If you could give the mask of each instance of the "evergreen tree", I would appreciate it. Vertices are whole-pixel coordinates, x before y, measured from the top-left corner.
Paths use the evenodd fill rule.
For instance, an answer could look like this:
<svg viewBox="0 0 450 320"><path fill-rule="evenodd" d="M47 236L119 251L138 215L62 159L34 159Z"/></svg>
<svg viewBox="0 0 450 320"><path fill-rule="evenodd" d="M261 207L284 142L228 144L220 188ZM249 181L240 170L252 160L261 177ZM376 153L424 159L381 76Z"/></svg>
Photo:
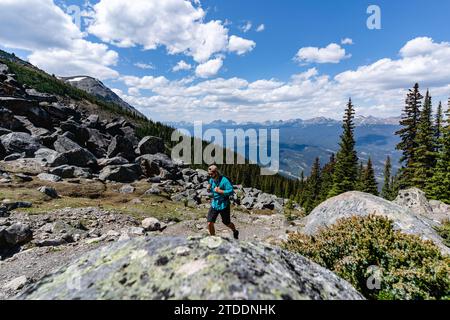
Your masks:
<svg viewBox="0 0 450 320"><path fill-rule="evenodd" d="M333 153L330 157L330 158L329 162L325 165L321 171L321 186L320 191L319 202L321 203L326 200L331 189L333 185L333 177L336 161L335 154Z"/></svg>
<svg viewBox="0 0 450 320"><path fill-rule="evenodd" d="M310 213L318 204L320 195L321 185L321 178L320 174L321 168L320 163L320 159L316 158L312 168L310 177L308 178L305 193L305 201L303 205L306 213Z"/></svg>
<svg viewBox="0 0 450 320"><path fill-rule="evenodd" d="M360 162L360 164L358 167L357 174L357 178L354 190L363 192L362 191L364 190L364 172L365 170L363 162Z"/></svg>
<svg viewBox="0 0 450 320"><path fill-rule="evenodd" d="M445 127L443 127L441 141L442 145L442 149L439 155L437 164L430 184L429 183L428 196L432 199L439 200L444 202L450 205L450 100L449 98L448 106L448 110L446 114L447 117Z"/></svg>
<svg viewBox="0 0 450 320"><path fill-rule="evenodd" d="M349 100L344 118L343 133L341 136L340 149L337 155L335 168L333 176L333 185L329 193L329 198L345 192L354 190L356 184L358 164L358 158L355 149L354 128L355 130L354 119L355 111L351 99Z"/></svg>
<svg viewBox="0 0 450 320"><path fill-rule="evenodd" d="M378 196L379 194L378 189L378 185L375 176L375 174L371 158L369 158L368 161L367 165L363 172L363 192L372 194Z"/></svg>
<svg viewBox="0 0 450 320"><path fill-rule="evenodd" d="M392 201L393 200L393 189L392 191L393 186L392 167L391 160L390 156L388 156L385 163L384 174L384 184L383 186L381 195L384 199Z"/></svg>
<svg viewBox="0 0 450 320"><path fill-rule="evenodd" d="M436 152L440 152L442 148L442 143L441 139L442 135L442 129L444 118L443 120L443 115L442 102L439 102L439 103L436 115L435 124L435 138Z"/></svg>
<svg viewBox="0 0 450 320"><path fill-rule="evenodd" d="M397 149L402 151L403 154L400 161L404 164L400 171L399 186L402 189L412 186L412 179L414 175L414 164L416 160L417 140L417 130L423 96L419 93L419 85L416 83L413 89L410 89L406 99L404 112L400 124L403 128L395 133L401 137L401 142L397 145Z"/></svg>
<svg viewBox="0 0 450 320"><path fill-rule="evenodd" d="M424 102L423 109L420 114L417 129L417 133L415 141L416 147L414 154L415 160L411 166L413 174L411 178L412 185L424 191L433 173L433 169L436 164L436 159L435 130L432 119L432 99L428 91L427 91Z"/></svg>

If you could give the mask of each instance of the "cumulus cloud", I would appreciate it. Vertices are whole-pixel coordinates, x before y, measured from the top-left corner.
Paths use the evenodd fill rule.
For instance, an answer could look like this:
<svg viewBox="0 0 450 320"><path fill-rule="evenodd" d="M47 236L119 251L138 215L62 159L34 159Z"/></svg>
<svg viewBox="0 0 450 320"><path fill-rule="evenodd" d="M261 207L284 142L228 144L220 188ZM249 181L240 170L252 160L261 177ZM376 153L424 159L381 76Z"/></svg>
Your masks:
<svg viewBox="0 0 450 320"><path fill-rule="evenodd" d="M216 75L222 67L223 65L223 60L220 58L215 58L217 59L212 59L196 67L196 75L201 78L206 78L211 77Z"/></svg>
<svg viewBox="0 0 450 320"><path fill-rule="evenodd" d="M25 50L31 52L29 58L30 62L51 73L63 76L82 74L89 75L103 79L117 77L118 73L110 67L117 65L118 55L115 51L109 50L106 45L94 43L84 39L83 34L72 21L69 15L65 14L52 0L43 0L39 1L27 0L16 1L12 0L1 0L0 5L0 10L2 17L0 21L0 42L8 48Z"/></svg>
<svg viewBox="0 0 450 320"><path fill-rule="evenodd" d="M294 59L298 62L303 64L304 63L338 63L344 59L350 58L351 56L350 54L346 55L346 50L339 45L335 43L330 43L327 47L323 48L313 47L306 47L299 49L299 50Z"/></svg>
<svg viewBox="0 0 450 320"><path fill-rule="evenodd" d="M265 26L266 25L262 24L258 26L256 30L256 32L263 32L265 30Z"/></svg>
<svg viewBox="0 0 450 320"><path fill-rule="evenodd" d="M230 52L234 52L238 54L238 55L242 55L253 50L257 44L253 41L249 40L238 37L234 35L230 37L229 42L228 49Z"/></svg>
<svg viewBox="0 0 450 320"><path fill-rule="evenodd" d="M224 27L223 22L218 20L205 21L206 13L201 7L199 2L195 3L187 0L133 0L133 6L121 0L101 0L94 7L94 20L88 29L90 33L94 34L104 41L122 47L142 46L147 50L154 50L159 46L164 46L169 54L178 54L182 53L192 57L196 62L201 64L207 62L214 54L226 51L229 43L228 29Z"/></svg>
<svg viewBox="0 0 450 320"><path fill-rule="evenodd" d="M189 64L183 60L181 60L173 67L172 71L175 72L186 70L190 70L192 67L193 66Z"/></svg>
<svg viewBox="0 0 450 320"><path fill-rule="evenodd" d="M123 94L124 99L144 112L159 120L189 120L202 119L207 122L218 119L242 121L261 121L278 119L307 118L323 116L341 119L348 98L353 97L359 115L398 116L402 110L407 89L413 86L418 81L424 89L429 87L435 99L446 99L450 93L450 73L446 72L450 67L450 44L446 42L436 42L429 38L417 38L406 43L400 51L397 59L382 59L371 64L340 73L334 77L321 73L315 68L311 68L301 73L293 75L289 81L282 81L275 79L262 79L252 82L239 78L204 80L194 82L190 79L175 81L138 78L129 79L126 83L129 87L151 88L151 93L138 96Z"/></svg>

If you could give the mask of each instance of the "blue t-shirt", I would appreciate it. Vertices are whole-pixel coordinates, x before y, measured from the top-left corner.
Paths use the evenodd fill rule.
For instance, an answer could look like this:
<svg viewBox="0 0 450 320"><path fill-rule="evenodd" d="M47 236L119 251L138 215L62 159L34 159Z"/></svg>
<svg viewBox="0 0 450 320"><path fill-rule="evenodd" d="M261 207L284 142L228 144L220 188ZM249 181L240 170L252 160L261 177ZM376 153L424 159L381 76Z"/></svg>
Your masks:
<svg viewBox="0 0 450 320"><path fill-rule="evenodd" d="M230 204L229 197L233 195L234 191L233 186L227 177L222 176L216 181L210 178L211 192L213 195L213 199L211 205L213 209L218 210L223 210L227 208ZM225 192L223 195L214 191L216 187L218 187Z"/></svg>

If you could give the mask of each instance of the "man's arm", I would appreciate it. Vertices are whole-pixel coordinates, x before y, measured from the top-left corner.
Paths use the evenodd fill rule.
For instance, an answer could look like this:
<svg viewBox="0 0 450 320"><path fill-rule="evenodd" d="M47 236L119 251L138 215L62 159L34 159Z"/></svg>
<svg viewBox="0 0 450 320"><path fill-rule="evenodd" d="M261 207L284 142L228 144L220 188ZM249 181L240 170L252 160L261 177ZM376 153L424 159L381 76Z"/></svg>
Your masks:
<svg viewBox="0 0 450 320"><path fill-rule="evenodd" d="M230 195L234 194L234 189L231 183L227 178L223 178L223 187L222 194L225 196L232 196Z"/></svg>

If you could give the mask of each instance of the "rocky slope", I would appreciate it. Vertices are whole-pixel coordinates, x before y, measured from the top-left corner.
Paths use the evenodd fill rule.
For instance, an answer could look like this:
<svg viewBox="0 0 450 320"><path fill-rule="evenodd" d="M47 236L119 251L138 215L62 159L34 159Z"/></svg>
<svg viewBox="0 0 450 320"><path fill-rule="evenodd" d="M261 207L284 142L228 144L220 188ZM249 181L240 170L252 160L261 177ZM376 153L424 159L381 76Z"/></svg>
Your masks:
<svg viewBox="0 0 450 320"><path fill-rule="evenodd" d="M200 238L181 238L153 237L121 242L90 253L70 265L47 277L24 293L20 299L80 299L84 300L101 299L157 299L220 300L241 299L248 300L281 299L296 299L327 300L338 299L353 300L363 299L361 295L346 282L327 270L298 255L292 254L273 247L255 243L240 243L216 237Z"/></svg>
<svg viewBox="0 0 450 320"><path fill-rule="evenodd" d="M88 76L75 76L73 77L68 77L62 78L62 80L74 87L93 95L106 101L111 102L120 106L126 110L131 111L139 116L146 117L138 111L133 107L124 101L116 94L99 80Z"/></svg>

